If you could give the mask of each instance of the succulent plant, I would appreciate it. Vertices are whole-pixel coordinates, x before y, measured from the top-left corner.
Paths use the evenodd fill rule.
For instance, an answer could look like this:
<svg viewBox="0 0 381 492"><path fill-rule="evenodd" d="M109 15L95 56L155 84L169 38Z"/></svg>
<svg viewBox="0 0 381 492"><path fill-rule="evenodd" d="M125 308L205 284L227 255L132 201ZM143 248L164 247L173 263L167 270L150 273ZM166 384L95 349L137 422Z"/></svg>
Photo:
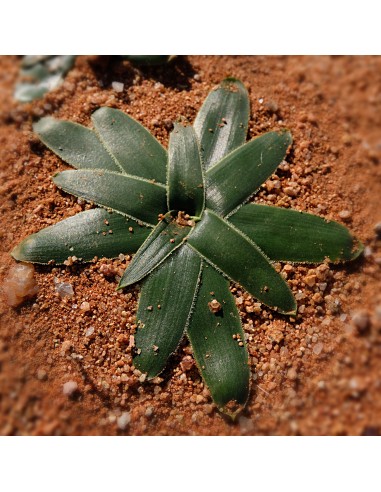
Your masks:
<svg viewBox="0 0 381 492"><path fill-rule="evenodd" d="M138 328L135 337L134 365L151 379L161 373L185 334L189 338L197 365L219 409L233 416L242 408L248 399L250 377L247 349L238 311L228 281L237 282L260 302L281 314L295 316L297 309L296 302L288 285L271 263L280 261L318 263L327 260L334 262L352 260L360 254L362 247L341 224L306 213L247 202L285 159L293 138L288 131L266 133L246 143L249 115L249 97L242 82L227 78L207 97L192 126L175 125L170 137L168 153L154 137L136 121L119 110L103 107L92 113L93 129L48 117L35 124L34 130L48 147L66 162L77 168L56 174L53 181L60 189L99 206L71 217L26 238L11 253L16 260L39 263L64 262L70 255L86 262L97 256L116 257L121 253L136 253L119 282L119 290L141 281L141 290L137 314Z"/></svg>
<svg viewBox="0 0 381 492"><path fill-rule="evenodd" d="M72 67L74 63L76 56L72 55L60 55L56 56L46 55L28 55L23 57L21 64L20 76L23 81L16 84L14 95L15 99L21 102L29 102L41 98L46 93L58 87L63 82L63 78Z"/></svg>

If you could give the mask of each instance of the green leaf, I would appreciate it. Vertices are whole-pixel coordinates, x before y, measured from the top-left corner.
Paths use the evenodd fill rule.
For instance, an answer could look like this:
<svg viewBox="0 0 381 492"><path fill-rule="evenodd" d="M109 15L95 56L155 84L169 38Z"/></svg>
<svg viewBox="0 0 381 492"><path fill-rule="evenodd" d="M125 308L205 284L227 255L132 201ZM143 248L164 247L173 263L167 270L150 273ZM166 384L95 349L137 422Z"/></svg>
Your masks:
<svg viewBox="0 0 381 492"><path fill-rule="evenodd" d="M157 225L141 246L121 278L118 289L126 287L139 281L157 267L175 250L183 244L183 240L190 232L190 227L180 225L176 222L176 218L172 212L168 212L162 220Z"/></svg>
<svg viewBox="0 0 381 492"><path fill-rule="evenodd" d="M14 95L15 99L21 102L29 102L42 97L45 93L58 87L62 82L66 73L70 70L74 63L76 55L59 55L55 56L47 55L32 55L24 57L21 63L20 77L21 82L16 85Z"/></svg>
<svg viewBox="0 0 381 492"><path fill-rule="evenodd" d="M23 79L29 79L33 81L40 81L46 78L50 75L48 68L44 65L40 63L38 63L30 67L26 68L25 68L20 71L20 75L21 75Z"/></svg>
<svg viewBox="0 0 381 492"><path fill-rule="evenodd" d="M15 88L14 97L17 101L24 102L29 102L40 98L50 89L43 85L39 85L28 83L18 83Z"/></svg>
<svg viewBox="0 0 381 492"><path fill-rule="evenodd" d="M102 107L93 113L92 120L96 132L101 141L106 148L115 159L121 168L128 174L138 176L149 180L153 180L166 185L166 175L167 153L160 143L138 122L121 111L116 109L106 107Z"/></svg>
<svg viewBox="0 0 381 492"><path fill-rule="evenodd" d="M244 335L235 301L229 289L229 283L222 275L211 266L206 264L203 269L201 283L190 322L187 330L187 334L191 343L196 361L203 378L210 389L213 399L220 410L233 416L245 405L249 392L249 381L250 373L248 365L248 355L244 340ZM221 304L221 309L214 313L208 304L214 300ZM240 339L243 346L239 345Z"/></svg>
<svg viewBox="0 0 381 492"><path fill-rule="evenodd" d="M292 315L296 314L296 302L287 284L275 270L266 257L255 244L232 225L211 211L206 209L200 222L196 224L187 241L201 256L232 280L238 283L257 299L273 309L278 309L280 313Z"/></svg>
<svg viewBox="0 0 381 492"><path fill-rule="evenodd" d="M236 213L229 218L230 222L256 243L271 260L280 261L318 263L328 259L333 262L353 260L362 252L362 245L357 243L346 228L337 222L329 221L311 214L271 206L252 204L247 204L239 209Z"/></svg>
<svg viewBox="0 0 381 492"><path fill-rule="evenodd" d="M122 171L101 143L93 131L79 124L67 121L58 120L51 117L45 117L33 125L33 129L38 135L43 143L50 149L66 162L76 168L84 168L89 169L94 168L115 171Z"/></svg>
<svg viewBox="0 0 381 492"><path fill-rule="evenodd" d="M53 179L54 183L60 188L66 192L109 209L113 210L148 225L156 225L158 214L166 211L166 190L164 186L147 181L137 177L120 174L109 171L97 170L84 170L64 171L55 175Z"/></svg>
<svg viewBox="0 0 381 492"><path fill-rule="evenodd" d="M286 156L286 152L292 141L291 134L285 130L281 132L269 132L251 141L232 152L217 164L208 170L206 174L206 206L224 217L234 210L253 195L256 191L272 174Z"/></svg>
<svg viewBox="0 0 381 492"><path fill-rule="evenodd" d="M181 340L188 322L191 310L198 287L201 270L201 258L189 248L185 246L176 251L149 276L142 284L137 315L138 323L138 329L135 336L135 343L137 354L134 359L135 366L141 371L148 374L148 378L152 378L159 374L165 367L168 357L175 351Z"/></svg>
<svg viewBox="0 0 381 492"><path fill-rule="evenodd" d="M57 264L61 264L70 256L75 256L83 261L91 261L95 256L111 258L117 257L121 253L134 253L144 241L152 229L138 225L137 222L115 213L111 214L107 210L96 208L81 213L57 223L29 236L20 243L11 253L15 260L45 264L52 260Z"/></svg>
<svg viewBox="0 0 381 492"><path fill-rule="evenodd" d="M210 93L198 113L194 123L195 130L201 145L204 168L206 170L221 160L224 156L245 143L247 132L250 109L248 94L246 89L240 81L233 78L228 78L221 82L218 88Z"/></svg>
<svg viewBox="0 0 381 492"><path fill-rule="evenodd" d="M198 141L193 127L186 127L176 124L174 129L170 136L168 153L169 157L168 166L168 210L186 211L189 215L198 216L203 212L205 198L203 176Z"/></svg>

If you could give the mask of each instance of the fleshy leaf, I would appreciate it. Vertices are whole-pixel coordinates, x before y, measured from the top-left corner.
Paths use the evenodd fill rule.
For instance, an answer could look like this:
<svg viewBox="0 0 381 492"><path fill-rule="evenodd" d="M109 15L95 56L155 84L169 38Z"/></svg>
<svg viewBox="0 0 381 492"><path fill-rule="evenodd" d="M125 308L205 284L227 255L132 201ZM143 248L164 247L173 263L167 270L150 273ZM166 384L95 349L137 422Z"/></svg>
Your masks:
<svg viewBox="0 0 381 492"><path fill-rule="evenodd" d="M56 88L62 83L66 73L70 70L74 63L76 55L59 55L55 56L47 55L31 55L25 56L21 62L20 81L16 86L14 94L15 99L21 102L30 102L40 98L47 92Z"/></svg>
<svg viewBox="0 0 381 492"><path fill-rule="evenodd" d="M142 285L137 316L138 322L138 329L135 335L135 345L137 354L134 359L135 366L141 371L147 374L150 379L159 374L165 367L168 358L177 348L186 328L199 283L199 279L201 272L201 259L195 252L186 246L176 251L149 276L144 281Z"/></svg>
<svg viewBox="0 0 381 492"><path fill-rule="evenodd" d="M217 164L208 170L206 174L206 206L220 215L225 216L236 209L251 196L255 193L258 188L269 178L286 156L286 152L292 141L291 134L285 130L281 132L269 132L256 138L232 152Z"/></svg>
<svg viewBox="0 0 381 492"><path fill-rule="evenodd" d="M66 162L76 168L83 168L90 169L94 168L115 171L122 171L101 143L93 131L79 124L67 121L59 120L49 117L45 117L34 124L33 129L38 135L43 143L50 149Z"/></svg>
<svg viewBox="0 0 381 492"><path fill-rule="evenodd" d="M331 262L345 261L354 259L362 252L362 245L356 242L349 232L347 228L336 222L327 220L311 214L271 206L252 204L246 204L228 219L233 224L258 245L269 258L274 261L281 261L319 263L328 258Z"/></svg>
<svg viewBox="0 0 381 492"><path fill-rule="evenodd" d="M183 240L189 233L191 229L187 226L179 225L176 221L176 217L173 216L172 212L168 212L164 218L159 222L136 253L127 269L125 271L119 283L118 289L124 288L139 281L157 267L175 250L183 244Z"/></svg>
<svg viewBox="0 0 381 492"><path fill-rule="evenodd" d="M17 101L24 102L30 102L37 99L42 98L45 93L50 89L45 85L39 84L39 85L23 82L25 83L17 83L15 89L14 93L14 97Z"/></svg>
<svg viewBox="0 0 381 492"><path fill-rule="evenodd" d="M238 283L257 299L273 309L277 309L284 314L294 315L296 311L296 305L295 300L287 284L275 270L267 258L253 242L231 224L211 211L206 209L201 220L194 228L188 239L188 244L196 250L205 259L232 280Z"/></svg>
<svg viewBox="0 0 381 492"><path fill-rule="evenodd" d="M11 253L16 260L21 261L45 264L52 260L57 264L61 264L70 256L75 256L82 261L91 261L95 256L111 258L117 257L121 253L134 253L144 241L152 229L140 225L135 221L115 213L110 213L105 209L96 208L79 213L74 216L57 223L29 236L20 243Z"/></svg>
<svg viewBox="0 0 381 492"><path fill-rule="evenodd" d="M102 107L93 113L92 120L95 130L102 143L114 158L122 169L128 174L141 177L149 180L153 180L166 185L166 176L167 152L149 131L138 122L126 114L119 110L107 107Z"/></svg>
<svg viewBox="0 0 381 492"><path fill-rule="evenodd" d="M186 211L188 214L198 216L202 213L205 198L202 167L198 141L193 127L186 127L176 124L174 129L170 136L168 156L168 210Z"/></svg>
<svg viewBox="0 0 381 492"><path fill-rule="evenodd" d="M204 168L206 170L221 160L224 156L245 143L247 132L250 109L248 94L246 89L240 81L233 78L229 78L222 81L218 88L210 93L199 111L195 120L194 125L195 130L201 145Z"/></svg>
<svg viewBox="0 0 381 492"><path fill-rule="evenodd" d="M248 399L250 373L248 365L248 355L244 340L245 340L235 300L230 291L228 281L210 265L205 264L202 272L201 283L187 332L197 364L202 375L211 392L213 399L220 410L233 416L242 409ZM214 306L212 301L219 303L220 308Z"/></svg>
<svg viewBox="0 0 381 492"><path fill-rule="evenodd" d="M55 175L53 179L55 184L66 192L95 203L106 208L119 212L138 221L140 221L147 225L156 225L158 214L166 211L166 190L164 186L157 184L132 176L101 170L84 170L64 171Z"/></svg>

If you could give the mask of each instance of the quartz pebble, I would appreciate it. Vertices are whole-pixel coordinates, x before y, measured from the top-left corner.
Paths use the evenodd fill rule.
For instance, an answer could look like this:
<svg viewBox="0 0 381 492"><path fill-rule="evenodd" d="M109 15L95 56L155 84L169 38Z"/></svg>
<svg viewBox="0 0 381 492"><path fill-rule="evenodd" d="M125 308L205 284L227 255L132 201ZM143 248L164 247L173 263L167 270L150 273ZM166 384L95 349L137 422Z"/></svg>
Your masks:
<svg viewBox="0 0 381 492"><path fill-rule="evenodd" d="M38 288L34 276L34 269L33 265L25 264L17 264L12 267L3 283L3 290L7 304L10 306L15 307L19 305L27 299L32 297L37 294Z"/></svg>
<svg viewBox="0 0 381 492"><path fill-rule="evenodd" d="M85 301L81 303L80 308L82 311L86 312L90 311L90 306L89 302Z"/></svg>
<svg viewBox="0 0 381 492"><path fill-rule="evenodd" d="M344 220L348 220L350 219L352 215L350 211L348 210L343 210L338 213L339 217Z"/></svg>
<svg viewBox="0 0 381 492"><path fill-rule="evenodd" d="M123 92L124 88L124 84L120 82L114 81L112 83L112 89L116 92L120 93Z"/></svg>
<svg viewBox="0 0 381 492"><path fill-rule="evenodd" d="M77 382L73 381L69 381L63 384L63 393L64 395L69 397L71 396L77 391L78 387L78 386Z"/></svg>
<svg viewBox="0 0 381 492"><path fill-rule="evenodd" d="M123 430L125 430L128 426L130 424L131 418L130 413L128 412L123 412L117 420L117 425L118 429Z"/></svg>
<svg viewBox="0 0 381 492"><path fill-rule="evenodd" d="M91 326L86 330L85 335L87 337L91 337L94 333L94 326Z"/></svg>
<svg viewBox="0 0 381 492"><path fill-rule="evenodd" d="M62 299L66 297L72 298L74 295L74 291L72 285L69 283L63 282L59 282L58 278L54 278L55 289L56 291Z"/></svg>

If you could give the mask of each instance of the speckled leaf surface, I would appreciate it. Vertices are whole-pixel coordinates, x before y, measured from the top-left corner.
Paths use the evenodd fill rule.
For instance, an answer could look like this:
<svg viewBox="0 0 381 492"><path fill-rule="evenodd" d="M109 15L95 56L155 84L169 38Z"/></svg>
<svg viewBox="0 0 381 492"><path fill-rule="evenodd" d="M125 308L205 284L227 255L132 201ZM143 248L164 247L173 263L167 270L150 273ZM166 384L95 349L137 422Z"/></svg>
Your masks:
<svg viewBox="0 0 381 492"><path fill-rule="evenodd" d="M44 144L66 162L76 168L84 168L88 169L92 168L103 169L119 172L122 171L104 147L93 131L79 124L67 121L59 120L46 116L33 125L33 129Z"/></svg>
<svg viewBox="0 0 381 492"><path fill-rule="evenodd" d="M233 281L238 283L257 299L268 306L284 314L296 314L296 304L292 294L287 284L275 270L269 261L254 243L232 225L211 211L206 209L203 216L203 220L197 224L188 240L188 244L196 250L204 258Z"/></svg>
<svg viewBox="0 0 381 492"><path fill-rule="evenodd" d="M75 256L83 261L91 261L95 256L111 258L117 257L121 253L135 253L153 229L140 225L135 221L115 213L109 213L106 209L96 208L79 213L74 216L57 223L27 237L11 253L15 260L45 264L52 260L57 264L61 264L70 256Z"/></svg>
<svg viewBox="0 0 381 492"><path fill-rule="evenodd" d="M165 185L166 178L167 152L157 140L140 123L121 111L116 109L106 107L102 107L93 113L92 120L95 131L105 147L115 159L124 172L128 174L138 176L150 180L154 180Z"/></svg>
<svg viewBox="0 0 381 492"><path fill-rule="evenodd" d="M53 179L54 183L61 189L76 196L104 207L118 212L149 225L156 225L158 214L166 211L166 191L165 187L133 176L129 176L108 171L98 170L86 170L82 170L68 171L64 171L55 175Z"/></svg>
<svg viewBox="0 0 381 492"><path fill-rule="evenodd" d="M141 371L148 374L148 378L152 378L159 374L164 369L169 356L174 352L179 344L187 325L194 300L198 288L201 269L201 258L189 248L185 246L176 251L149 276L142 284L137 315L138 327L135 337L135 353L134 364Z"/></svg>
<svg viewBox="0 0 381 492"><path fill-rule="evenodd" d="M139 249L121 278L118 288L120 289L138 282L157 267L174 251L183 244L183 240L190 233L190 227L179 225L170 211L156 226Z"/></svg>
<svg viewBox="0 0 381 492"><path fill-rule="evenodd" d="M186 211L188 214L198 216L203 212L205 198L203 174L198 141L193 127L186 127L176 124L173 131L170 136L168 155L168 210Z"/></svg>
<svg viewBox="0 0 381 492"><path fill-rule="evenodd" d="M244 335L235 301L229 289L229 282L217 271L211 265L205 264L202 272L201 283L190 322L187 329L187 333L193 349L194 356L200 371L211 392L214 401L221 410L227 413L233 414L245 405L249 392L249 380L250 374L248 364L248 355L244 339ZM222 306L217 312L213 312L208 304L214 300Z"/></svg>
<svg viewBox="0 0 381 492"><path fill-rule="evenodd" d="M286 156L286 152L292 141L291 134L285 130L281 132L270 132L256 138L235 150L206 172L206 206L220 215L225 216L232 212L250 197L272 174Z"/></svg>
<svg viewBox="0 0 381 492"><path fill-rule="evenodd" d="M314 263L322 262L328 259L333 262L352 260L362 252L362 245L357 243L346 227L334 221L328 221L320 217L310 214L271 206L252 204L246 204L228 219L232 223L260 247L265 254L273 261L303 262Z"/></svg>
<svg viewBox="0 0 381 492"><path fill-rule="evenodd" d="M221 82L218 88L210 92L198 113L195 120L194 125L195 130L201 145L204 168L206 170L221 160L224 156L245 143L246 139L250 109L247 90L241 82L233 78L228 78Z"/></svg>

